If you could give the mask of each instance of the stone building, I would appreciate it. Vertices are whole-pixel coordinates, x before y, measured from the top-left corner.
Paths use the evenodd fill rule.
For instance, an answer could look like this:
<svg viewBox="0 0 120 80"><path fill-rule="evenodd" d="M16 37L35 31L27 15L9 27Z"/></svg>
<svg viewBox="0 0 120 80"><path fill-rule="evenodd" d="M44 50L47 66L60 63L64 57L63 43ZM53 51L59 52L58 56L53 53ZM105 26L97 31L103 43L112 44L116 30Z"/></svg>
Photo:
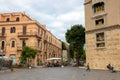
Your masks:
<svg viewBox="0 0 120 80"><path fill-rule="evenodd" d="M64 50L62 50L62 55L63 61L68 61L69 57L69 45L65 42L63 42L64 45L66 49Z"/></svg>
<svg viewBox="0 0 120 80"><path fill-rule="evenodd" d="M87 63L89 63L91 68L96 69L106 69L106 66L107 64L111 64L116 70L120 70L120 0L85 0L85 4L84 2L85 8L85 18L86 36L86 59Z"/></svg>
<svg viewBox="0 0 120 80"><path fill-rule="evenodd" d="M62 51L62 42L54 36L51 32L46 29L46 26L39 23L35 20L32 19L24 13L18 12L15 13L6 13L0 14L0 47L1 51L0 52L0 56L2 55L8 57L6 58L12 59L14 63L19 63L20 61L19 59L21 55L22 49L24 46L28 46L32 48L37 50L37 54L35 59L31 61L36 65L38 65L42 60L42 62L46 62L47 58L56 57L60 57L61 59Z"/></svg>

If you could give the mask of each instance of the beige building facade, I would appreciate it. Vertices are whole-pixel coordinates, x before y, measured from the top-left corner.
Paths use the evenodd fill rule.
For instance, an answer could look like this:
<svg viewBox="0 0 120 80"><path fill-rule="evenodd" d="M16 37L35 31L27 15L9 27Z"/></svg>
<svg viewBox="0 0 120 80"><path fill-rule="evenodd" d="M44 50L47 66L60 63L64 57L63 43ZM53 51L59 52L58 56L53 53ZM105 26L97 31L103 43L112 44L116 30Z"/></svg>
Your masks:
<svg viewBox="0 0 120 80"><path fill-rule="evenodd" d="M51 32L46 29L46 26L39 23L35 20L32 19L24 13L18 12L14 13L6 13L0 14L0 50L1 48L0 57L1 55L1 54L7 58L12 59L14 63L19 63L20 61L20 57L22 52L22 48L25 46L28 46L32 48L37 50L37 54L35 59L33 61L34 65L39 65L41 61L43 63L47 61L47 58L56 57L60 57L61 59L62 53L62 42L54 36Z"/></svg>
<svg viewBox="0 0 120 80"><path fill-rule="evenodd" d="M105 67L109 64L111 64L116 70L120 70L120 0L85 0L85 4L84 2L85 8L85 18L86 36L86 60L88 64L89 62L90 67L94 69L108 69Z"/></svg>

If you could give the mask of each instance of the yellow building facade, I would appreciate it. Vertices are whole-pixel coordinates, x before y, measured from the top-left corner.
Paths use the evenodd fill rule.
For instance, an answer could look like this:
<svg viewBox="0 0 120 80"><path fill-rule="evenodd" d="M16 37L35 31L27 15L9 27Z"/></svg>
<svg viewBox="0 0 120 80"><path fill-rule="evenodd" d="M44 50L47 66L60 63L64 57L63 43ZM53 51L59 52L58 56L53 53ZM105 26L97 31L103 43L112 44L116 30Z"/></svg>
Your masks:
<svg viewBox="0 0 120 80"><path fill-rule="evenodd" d="M120 0L85 0L85 4L84 2L85 8L85 19L86 37L86 59L87 63L89 63L91 68L96 69L108 69L105 67L109 64L111 64L116 70L120 70L120 4Z"/></svg>
<svg viewBox="0 0 120 80"><path fill-rule="evenodd" d="M1 51L0 52L0 56L5 56L5 57L13 60L13 63L19 63L20 61L20 57L22 52L22 48L25 46L28 46L32 48L37 50L37 54L35 59L33 61L34 65L39 65L42 60L42 64L43 63L47 61L47 58L56 57L57 57L61 58L62 52L62 42L54 36L51 32L46 29L46 26L39 23L35 20L32 19L24 13L18 12L14 13L4 13L0 14L0 47Z"/></svg>

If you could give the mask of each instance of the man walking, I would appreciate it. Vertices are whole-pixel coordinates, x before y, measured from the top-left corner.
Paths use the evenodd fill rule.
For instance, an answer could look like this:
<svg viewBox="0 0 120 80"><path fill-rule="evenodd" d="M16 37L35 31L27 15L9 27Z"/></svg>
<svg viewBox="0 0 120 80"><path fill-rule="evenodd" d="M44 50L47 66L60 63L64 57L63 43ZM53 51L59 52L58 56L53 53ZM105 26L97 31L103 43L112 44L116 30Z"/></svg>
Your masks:
<svg viewBox="0 0 120 80"><path fill-rule="evenodd" d="M89 62L86 67L86 71L89 71L90 73L90 69Z"/></svg>

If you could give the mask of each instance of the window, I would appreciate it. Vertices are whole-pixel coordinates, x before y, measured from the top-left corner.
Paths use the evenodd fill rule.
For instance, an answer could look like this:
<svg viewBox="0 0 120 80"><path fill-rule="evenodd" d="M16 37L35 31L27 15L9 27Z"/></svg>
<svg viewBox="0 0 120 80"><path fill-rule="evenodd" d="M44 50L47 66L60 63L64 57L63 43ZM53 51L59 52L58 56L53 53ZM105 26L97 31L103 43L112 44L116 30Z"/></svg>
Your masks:
<svg viewBox="0 0 120 80"><path fill-rule="evenodd" d="M15 27L12 27L10 31L10 33L15 33L16 29Z"/></svg>
<svg viewBox="0 0 120 80"><path fill-rule="evenodd" d="M27 27L25 26L23 26L23 34L26 35Z"/></svg>
<svg viewBox="0 0 120 80"><path fill-rule="evenodd" d="M104 41L104 33L97 33L96 36L96 41Z"/></svg>
<svg viewBox="0 0 120 80"><path fill-rule="evenodd" d="M20 20L18 16L16 19L16 21L19 21Z"/></svg>
<svg viewBox="0 0 120 80"><path fill-rule="evenodd" d="M5 42L3 40L1 43L1 50L4 50L5 46Z"/></svg>
<svg viewBox="0 0 120 80"><path fill-rule="evenodd" d="M105 43L104 32L100 32L102 33L97 33L96 36L96 47L105 47Z"/></svg>
<svg viewBox="0 0 120 80"><path fill-rule="evenodd" d="M2 36L5 35L5 27L2 27Z"/></svg>
<svg viewBox="0 0 120 80"><path fill-rule="evenodd" d="M103 25L104 23L104 19L97 19L99 20L95 20L95 24L98 25Z"/></svg>
<svg viewBox="0 0 120 80"><path fill-rule="evenodd" d="M38 36L40 33L40 28L38 28Z"/></svg>
<svg viewBox="0 0 120 80"><path fill-rule="evenodd" d="M100 2L93 5L93 12L96 13L103 11L104 11L104 2Z"/></svg>
<svg viewBox="0 0 120 80"><path fill-rule="evenodd" d="M12 41L11 46L11 47L15 47L15 41Z"/></svg>
<svg viewBox="0 0 120 80"><path fill-rule="evenodd" d="M99 47L105 47L105 43L97 43L96 46Z"/></svg>
<svg viewBox="0 0 120 80"><path fill-rule="evenodd" d="M10 20L10 18L8 18L7 17L6 22L9 22Z"/></svg>
<svg viewBox="0 0 120 80"><path fill-rule="evenodd" d="M14 26L12 30L13 32L14 34L16 30Z"/></svg>
<svg viewBox="0 0 120 80"><path fill-rule="evenodd" d="M22 47L26 46L26 40L22 40Z"/></svg>

